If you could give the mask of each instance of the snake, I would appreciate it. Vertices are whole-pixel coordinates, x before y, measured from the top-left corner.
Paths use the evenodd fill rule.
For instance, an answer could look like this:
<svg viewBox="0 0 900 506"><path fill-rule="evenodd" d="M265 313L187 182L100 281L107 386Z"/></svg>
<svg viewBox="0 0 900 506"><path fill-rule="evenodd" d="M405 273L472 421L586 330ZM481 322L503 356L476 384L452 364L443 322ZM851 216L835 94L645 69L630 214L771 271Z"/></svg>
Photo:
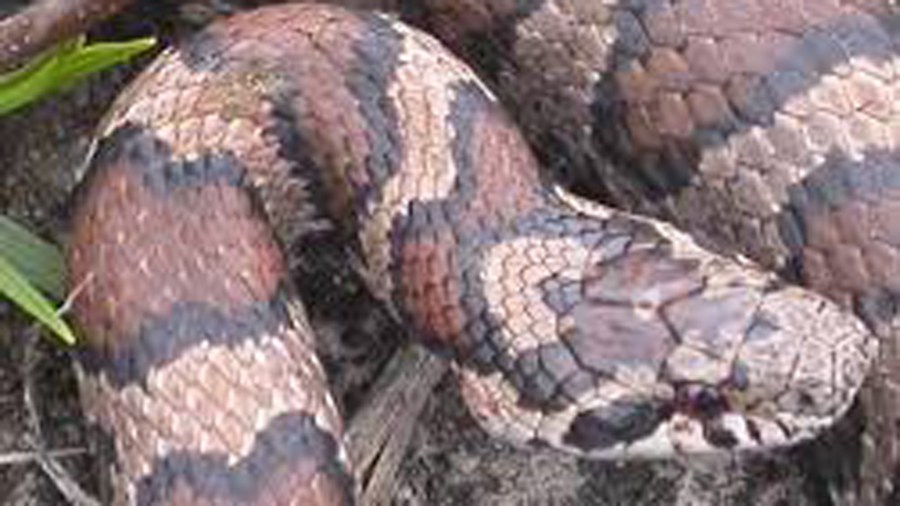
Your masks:
<svg viewBox="0 0 900 506"><path fill-rule="evenodd" d="M460 2L433 0L401 12L429 35L389 15L319 4L263 6L219 21L159 56L120 96L99 130L84 179L77 190L68 255L75 319L86 340L78 358L81 395L87 416L111 437L117 456L113 471L117 504L353 504L352 466L342 441L342 419L315 351L314 336L289 275L290 258L319 240L321 221L340 228L366 267L376 297L391 305L425 345L454 359L456 376L471 414L489 433L519 445L556 448L586 458L627 459L766 449L800 443L820 434L847 413L878 351L880 327L891 319L900 266L896 254L893 95L896 80L888 3L829 0L703 0ZM618 209L582 197L549 180L541 166L560 168L574 186L593 186ZM445 47L486 69L477 73Z"/></svg>

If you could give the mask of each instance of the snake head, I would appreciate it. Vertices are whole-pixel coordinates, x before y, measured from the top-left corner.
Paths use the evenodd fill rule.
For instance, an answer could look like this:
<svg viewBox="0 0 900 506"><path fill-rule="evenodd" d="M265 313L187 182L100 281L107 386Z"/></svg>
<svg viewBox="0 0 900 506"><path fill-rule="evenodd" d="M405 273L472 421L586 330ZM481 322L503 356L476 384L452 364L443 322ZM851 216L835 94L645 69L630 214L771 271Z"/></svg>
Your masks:
<svg viewBox="0 0 900 506"><path fill-rule="evenodd" d="M608 213L602 216L577 216L583 223L562 228L578 231L579 243L562 237L541 238L541 247L553 253L539 258L554 272L531 276L522 268L517 293L510 287L488 302L509 325L487 340L493 341L495 372L461 370L465 395L475 415L488 430L522 442L542 442L580 455L600 458L663 457L678 453L706 453L789 445L810 438L832 424L849 408L877 351L877 340L860 320L819 294L786 283L739 258L727 258L707 252L677 230L626 215ZM526 246L508 242L487 258L497 265L514 265L515 251L523 250L530 259L534 238ZM532 320L519 322L510 308L518 308Z"/></svg>

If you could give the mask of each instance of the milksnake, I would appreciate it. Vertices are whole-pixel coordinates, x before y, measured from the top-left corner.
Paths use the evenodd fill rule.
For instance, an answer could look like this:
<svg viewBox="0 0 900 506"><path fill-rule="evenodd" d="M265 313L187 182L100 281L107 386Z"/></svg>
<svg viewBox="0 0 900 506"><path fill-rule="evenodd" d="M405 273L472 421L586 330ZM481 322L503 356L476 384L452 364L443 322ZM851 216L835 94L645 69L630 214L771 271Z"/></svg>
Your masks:
<svg viewBox="0 0 900 506"><path fill-rule="evenodd" d="M878 348L873 332L890 319L899 270L892 219L894 57L888 3L791 0L668 0L476 2L432 0L402 12L478 63L526 127L523 138L486 85L434 39L390 17L321 5L267 6L220 21L159 58L121 96L104 124L77 200L69 259L71 278L79 287L74 314L88 342L80 357L82 395L88 416L115 438L117 502L203 504L207 502L325 504L354 502L350 468L341 441L341 421L312 348L312 334L286 274L287 257L317 240L316 222L327 221L346 231L379 292L430 347L454 357L462 391L475 418L492 434L522 444L554 447L587 457L626 458L765 448L807 440L829 426L848 409ZM602 196L630 209L673 220L703 243L660 221L601 206L544 181L526 137L546 165L560 167L574 185L603 189ZM519 40L482 28L515 23ZM777 276L730 252L736 247ZM546 44L529 53L529 34ZM784 280L800 281L823 295L796 287Z"/></svg>

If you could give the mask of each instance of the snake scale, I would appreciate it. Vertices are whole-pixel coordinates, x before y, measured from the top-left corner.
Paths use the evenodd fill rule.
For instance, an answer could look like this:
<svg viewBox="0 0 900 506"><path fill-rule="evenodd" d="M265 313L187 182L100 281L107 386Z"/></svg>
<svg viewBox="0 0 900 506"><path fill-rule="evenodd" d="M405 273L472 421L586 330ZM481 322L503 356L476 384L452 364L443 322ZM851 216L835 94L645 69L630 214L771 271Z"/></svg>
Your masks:
<svg viewBox="0 0 900 506"><path fill-rule="evenodd" d="M116 440L116 502L144 504L352 504L351 466L341 442L341 420L312 347L312 336L287 275L288 256L317 240L315 222L325 219L346 231L379 292L430 347L454 357L461 389L475 419L499 438L601 458L654 457L790 445L817 435L848 410L878 349L876 336L892 323L900 270L895 210L896 75L891 5L881 1L793 0L430 1L394 5L406 19L431 31L479 67L524 127L523 137L488 86L433 38L390 17L326 5L270 5L216 23L154 61L120 97L101 129L87 175L78 192L69 257L71 279L81 288L74 302L75 316L88 341L79 358L85 412ZM538 161L623 208L669 219L695 234L696 241L669 224L591 203L543 180Z"/></svg>

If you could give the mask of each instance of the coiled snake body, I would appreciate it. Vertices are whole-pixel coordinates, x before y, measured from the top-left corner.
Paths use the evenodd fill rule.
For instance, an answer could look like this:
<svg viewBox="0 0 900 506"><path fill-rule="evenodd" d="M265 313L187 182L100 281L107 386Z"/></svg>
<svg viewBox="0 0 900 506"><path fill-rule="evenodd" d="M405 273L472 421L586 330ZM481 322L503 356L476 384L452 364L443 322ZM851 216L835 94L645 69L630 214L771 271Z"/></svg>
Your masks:
<svg viewBox="0 0 900 506"><path fill-rule="evenodd" d="M759 205L757 193L718 216L726 230L744 233L748 222L775 239L747 247L757 260L794 273L832 298L793 286L743 260L710 253L670 225L592 204L542 181L529 146L479 79L435 40L390 18L321 5L264 7L220 22L155 61L122 96L103 126L75 214L70 257L71 278L84 286L75 301L75 315L90 342L81 357L83 401L90 416L115 437L118 458L116 483L119 502L333 504L353 501L349 466L341 441L341 421L312 348L311 331L292 300L285 255L317 237L313 223L326 218L351 233L379 292L431 346L452 353L470 411L492 434L523 444L548 445L589 457L622 458L769 447L794 443L815 435L847 411L878 348L870 329L838 303L869 307L891 299L896 280L890 215L895 163L888 153L856 153L890 145L891 137L854 152L855 127L885 112L850 95L847 114L828 124L844 97L817 90L809 99L790 94L810 84L799 79L823 75L815 52L793 60L791 36L816 49L837 47L857 60L841 71L839 85L882 93L894 75L876 65L855 66L871 47L839 34L882 34L878 18L837 1L797 2L798 13L753 29L785 36L771 43L727 23L688 27L689 7L725 10L743 1L659 1L622 6L606 25L623 40L613 77L594 75L594 85L622 88L592 108L614 123L578 128L571 138L603 144L613 158L645 176L635 179L614 171L606 183L614 195L652 194L649 211L675 212L700 202L715 210L733 196L764 192L771 200ZM650 27L655 16L674 15L682 32L651 30L649 41L627 39L628 14ZM734 32L754 59L735 48L712 65L709 58ZM693 212L682 223L713 231L708 214ZM785 92L764 102L753 72L768 72L765 93ZM683 183L676 192L659 182L673 174ZM452 12L445 4L426 24ZM863 265L863 274L840 270ZM513 76L501 67L494 78Z"/></svg>

